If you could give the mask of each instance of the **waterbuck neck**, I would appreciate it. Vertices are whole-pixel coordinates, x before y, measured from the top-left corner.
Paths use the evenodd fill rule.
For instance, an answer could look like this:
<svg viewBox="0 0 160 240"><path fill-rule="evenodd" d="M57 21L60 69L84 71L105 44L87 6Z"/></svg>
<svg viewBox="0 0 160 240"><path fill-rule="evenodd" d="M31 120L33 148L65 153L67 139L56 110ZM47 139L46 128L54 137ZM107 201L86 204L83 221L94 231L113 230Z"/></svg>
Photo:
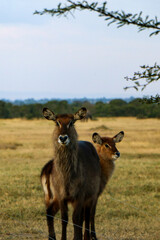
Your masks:
<svg viewBox="0 0 160 240"><path fill-rule="evenodd" d="M55 168L58 175L58 178L62 180L59 180L63 183L62 186L64 186L64 193L66 197L69 196L70 196L73 183L75 182L76 177L78 174L78 168L77 149L77 144L75 144L75 145L71 147L70 145L65 147L62 146L56 149L55 156Z"/></svg>
<svg viewBox="0 0 160 240"><path fill-rule="evenodd" d="M74 133L74 134L70 136L70 142L68 145L64 146L60 144L57 140L57 133L58 132L54 131L53 136L53 140L54 156L56 168L65 176L67 175L66 173L70 174L68 172L75 173L77 172L77 163L78 165L77 159L78 145L77 138L77 134L75 130Z"/></svg>

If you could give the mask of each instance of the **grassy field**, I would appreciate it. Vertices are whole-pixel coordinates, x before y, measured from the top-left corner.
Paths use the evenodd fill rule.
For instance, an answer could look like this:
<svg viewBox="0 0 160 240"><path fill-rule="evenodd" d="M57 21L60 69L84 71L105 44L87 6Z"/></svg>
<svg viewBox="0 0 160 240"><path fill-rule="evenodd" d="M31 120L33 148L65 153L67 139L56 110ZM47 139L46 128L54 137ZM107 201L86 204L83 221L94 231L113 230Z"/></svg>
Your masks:
<svg viewBox="0 0 160 240"><path fill-rule="evenodd" d="M116 163L116 169L113 176L101 197L99 199L96 215L96 224L97 234L100 240L106 239L111 240L132 240L136 239L153 240L160 240L160 120L156 119L117 118L101 118L96 121L82 122L77 122L76 125L80 140L91 140L92 133L96 131L103 136L113 136L122 130L126 133L122 142L116 145L121 154L121 158ZM46 162L52 158L52 133L54 125L52 122L45 120L30 120L15 119L11 120L0 120L0 219L0 240L13 239L47 239L47 229L45 215L45 210L42 190L39 177L41 169ZM61 216L57 213L56 223L57 239L60 239L60 232L61 226L59 218ZM68 231L68 240L72 239L73 233L72 221L70 216Z"/></svg>

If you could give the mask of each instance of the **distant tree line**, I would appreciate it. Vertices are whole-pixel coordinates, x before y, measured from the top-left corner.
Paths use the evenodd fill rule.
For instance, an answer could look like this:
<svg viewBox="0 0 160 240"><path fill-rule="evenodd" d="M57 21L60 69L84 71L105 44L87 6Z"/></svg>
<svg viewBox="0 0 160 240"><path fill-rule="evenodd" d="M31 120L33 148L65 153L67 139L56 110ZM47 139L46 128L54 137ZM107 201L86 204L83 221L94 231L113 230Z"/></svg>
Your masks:
<svg viewBox="0 0 160 240"><path fill-rule="evenodd" d="M140 99L134 99L128 103L121 99L113 99L109 103L97 102L93 104L87 101L82 102L80 101L76 101L72 103L69 103L65 100L61 101L53 100L48 102L44 104L39 103L23 105L18 106L11 103L10 102L0 101L0 119L17 118L24 118L28 119L39 118L43 118L42 113L42 108L47 107L54 111L54 113L72 113L76 112L79 108L83 106L87 108L90 113L92 114L93 118L99 117L103 117L126 116L133 116L139 118L160 118L160 104L147 104L141 103Z"/></svg>

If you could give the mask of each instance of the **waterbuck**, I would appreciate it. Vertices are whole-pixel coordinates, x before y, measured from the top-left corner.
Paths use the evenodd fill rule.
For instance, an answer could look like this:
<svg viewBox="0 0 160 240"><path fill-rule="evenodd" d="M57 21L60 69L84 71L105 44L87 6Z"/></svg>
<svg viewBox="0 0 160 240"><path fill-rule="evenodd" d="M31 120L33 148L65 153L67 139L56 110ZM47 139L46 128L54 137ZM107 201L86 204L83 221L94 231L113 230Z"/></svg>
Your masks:
<svg viewBox="0 0 160 240"><path fill-rule="evenodd" d="M116 143L121 142L124 136L124 132L122 131L118 133L118 134L111 138L112 137L102 137L97 133L93 133L92 138L93 142L96 143L96 149L100 159L101 169L101 182L99 191L99 195L102 193L105 187L112 175L115 167L115 163L114 165L115 160L119 158L120 157L120 153L117 149L116 147ZM53 159L46 163L41 172L41 181L42 185L45 195L45 202L47 209L54 200L55 202L53 193L54 192L53 188L52 177L52 168L54 168L54 159ZM91 215L91 228L94 233L94 227L94 217L93 219ZM57 208L58 212L59 208Z"/></svg>
<svg viewBox="0 0 160 240"><path fill-rule="evenodd" d="M115 166L115 160L116 160L120 157L120 153L117 149L116 147L116 143L121 142L124 136L124 132L122 131L121 131L113 137L102 137L97 133L93 133L92 138L93 142L96 143L96 146L95 146L100 159L101 171L101 181L100 194L102 193L107 183L111 177L113 173Z"/></svg>
<svg viewBox="0 0 160 240"><path fill-rule="evenodd" d="M66 232L68 219L68 203L71 203L73 207L73 211L72 218L74 226L74 240L82 240L82 227L84 217L85 219L85 227L84 240L90 240L90 234L93 239L97 239L96 237L94 223L95 210L100 187L101 175L100 161L97 153L94 147L91 143L84 141L77 141L77 133L74 126L75 122L84 118L87 110L83 107L73 115L71 114L63 114L55 115L52 111L44 107L43 112L44 117L49 120L53 120L56 124L53 134L54 162L53 160L54 165L50 170L46 166L46 176L44 173L43 175L44 169L42 170L41 179L45 194L47 218L47 222L49 234L49 239L56 239L54 228L54 217L58 210L61 209L62 227L62 235L61 240L66 240L67 236ZM89 230L91 220L91 235ZM91 215L93 219L89 219ZM49 184L49 189L48 187L47 183Z"/></svg>

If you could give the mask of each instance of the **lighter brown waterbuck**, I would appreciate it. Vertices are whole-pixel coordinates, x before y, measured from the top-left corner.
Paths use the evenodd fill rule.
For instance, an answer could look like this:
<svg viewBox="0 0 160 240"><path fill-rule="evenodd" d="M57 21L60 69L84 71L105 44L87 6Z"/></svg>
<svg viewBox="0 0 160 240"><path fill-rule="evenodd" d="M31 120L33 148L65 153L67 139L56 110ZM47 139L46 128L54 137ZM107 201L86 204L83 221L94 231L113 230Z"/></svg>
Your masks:
<svg viewBox="0 0 160 240"><path fill-rule="evenodd" d="M98 133L94 133L92 136L92 139L95 144L96 142L96 148L98 155L100 159L101 171L101 182L100 186L99 195L103 192L105 187L112 175L115 168L115 160L116 160L120 157L120 153L117 149L116 147L116 143L121 142L124 136L124 132L122 131L121 131L113 137L101 137ZM92 227L93 222L91 221L91 228L95 227L93 225ZM91 218L92 220L92 213L95 211L92 211L91 214Z"/></svg>
<svg viewBox="0 0 160 240"><path fill-rule="evenodd" d="M120 153L117 149L115 144L121 142L124 136L124 132L122 131L121 131L113 137L102 137L97 133L93 133L92 138L93 142L96 143L96 148L98 155L100 159L101 171L101 179L100 194L102 193L107 183L111 177L115 168L115 160L116 160L120 157Z"/></svg>
<svg viewBox="0 0 160 240"><path fill-rule="evenodd" d="M74 226L74 240L82 240L82 232L83 218L85 218L85 228L84 239L89 240L91 238L96 240L95 228L94 224L95 210L100 187L101 175L101 170L99 158L95 148L91 143L84 141L77 141L77 133L74 126L75 122L84 118L87 110L83 107L73 115L71 114L63 114L55 115L52 111L44 107L43 112L44 117L49 120L53 120L56 124L53 134L54 162L54 167L48 171L46 167L46 176L42 169L41 180L45 194L47 218L47 222L49 234L49 239L56 239L54 227L54 217L58 210L61 209L62 229L62 235L61 240L67 240L67 232L66 232L68 220L68 203L71 203L73 207L73 211L72 218ZM91 222L91 234L90 231L90 220ZM47 184L49 184L49 189Z"/></svg>

